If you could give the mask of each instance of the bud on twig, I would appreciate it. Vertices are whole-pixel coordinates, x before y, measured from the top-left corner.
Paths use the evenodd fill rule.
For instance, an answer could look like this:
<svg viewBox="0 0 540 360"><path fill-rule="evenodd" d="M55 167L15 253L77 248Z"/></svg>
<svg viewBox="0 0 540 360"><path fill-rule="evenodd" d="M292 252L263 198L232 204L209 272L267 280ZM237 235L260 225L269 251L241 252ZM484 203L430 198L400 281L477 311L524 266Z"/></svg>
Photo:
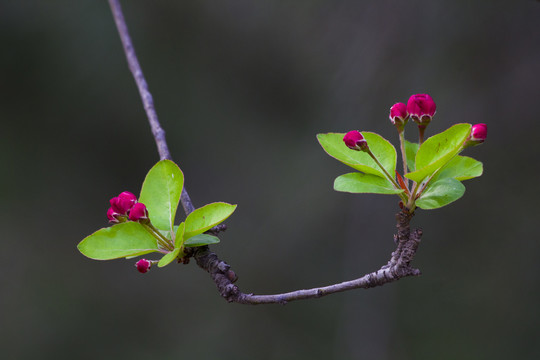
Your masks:
<svg viewBox="0 0 540 360"><path fill-rule="evenodd" d="M108 218L110 223L119 223L120 221L119 217L123 215L118 213L111 207L110 207L107 212L107 218Z"/></svg>
<svg viewBox="0 0 540 360"><path fill-rule="evenodd" d="M391 121L396 127L399 133L402 132L409 118L409 114L407 111L407 106L403 103L395 103L391 108L389 117Z"/></svg>
<svg viewBox="0 0 540 360"><path fill-rule="evenodd" d="M356 130L352 130L352 131L347 132L344 137L343 140L346 146L353 150L361 151L365 151L365 152L369 151L369 147L366 140L365 140L363 136L360 132Z"/></svg>
<svg viewBox="0 0 540 360"><path fill-rule="evenodd" d="M422 144L423 142L425 129L430 122L436 111L436 105L434 101L429 94L417 94L411 96L408 101L407 106L407 110L410 116L410 118L418 124L419 134L419 143Z"/></svg>
<svg viewBox="0 0 540 360"><path fill-rule="evenodd" d="M417 94L411 96L408 101L407 106L407 110L412 120L416 122L420 126L427 126L432 119L436 111L436 105L434 101L430 95L426 94Z"/></svg>
<svg viewBox="0 0 540 360"><path fill-rule="evenodd" d="M145 205L142 203L136 203L131 209L129 213L129 219L132 221L136 221L147 220L148 218L148 212Z"/></svg>
<svg viewBox="0 0 540 360"><path fill-rule="evenodd" d="M129 192L125 191L120 194L116 197L110 199L111 208L116 212L125 216L137 201L137 199L135 195Z"/></svg>
<svg viewBox="0 0 540 360"><path fill-rule="evenodd" d="M142 273L145 273L149 271L150 269L152 264L151 261L144 259L140 259L135 265L138 271Z"/></svg>
<svg viewBox="0 0 540 360"><path fill-rule="evenodd" d="M465 143L464 147L468 147L476 145L478 145L484 142L487 137L487 125L482 123L478 124L476 124L472 126L471 132L468 139Z"/></svg>

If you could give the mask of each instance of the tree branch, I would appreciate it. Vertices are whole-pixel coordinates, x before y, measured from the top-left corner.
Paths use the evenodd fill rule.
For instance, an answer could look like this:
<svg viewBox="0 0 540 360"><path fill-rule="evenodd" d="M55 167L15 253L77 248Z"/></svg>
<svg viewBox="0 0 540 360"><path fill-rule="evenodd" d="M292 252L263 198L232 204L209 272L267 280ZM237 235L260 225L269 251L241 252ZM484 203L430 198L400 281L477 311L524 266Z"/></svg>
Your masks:
<svg viewBox="0 0 540 360"><path fill-rule="evenodd" d="M171 160L171 155L165 137L165 132L161 126L154 106L154 102L137 57L135 51L125 20L120 4L118 0L109 0L109 4L117 27L129 68L133 76L139 91L141 98L158 150L161 160ZM184 186L181 196L181 202L186 215L193 211L194 207L187 191Z"/></svg>
<svg viewBox="0 0 540 360"><path fill-rule="evenodd" d="M420 270L410 266L420 242L422 234L421 228L410 231L410 221L413 215L404 210L396 215L398 232L395 236L397 240L397 247L387 265L376 271L365 275L357 279L327 286L301 290L286 293L269 295L257 295L243 293L234 283L237 279L236 274L231 270L229 265L219 259L215 253L211 252L207 246L196 248L193 253L189 255L194 257L198 265L209 273L214 281L220 294L229 302L254 305L275 303L282 304L297 300L317 298L339 292L362 288L366 289L395 281L405 277L421 275Z"/></svg>
<svg viewBox="0 0 540 360"><path fill-rule="evenodd" d="M253 305L274 303L285 304L291 301L304 299L317 298L331 294L359 288L369 288L383 285L410 276L420 276L420 271L410 266L421 239L422 233L421 229L410 230L410 221L413 215L404 209L396 215L398 232L394 237L397 246L388 263L375 272L369 273L357 279L327 286L310 289L299 290L287 293L268 295L258 295L242 293L234 283L237 279L236 275L225 262L221 261L215 253L211 252L208 246L193 248L186 248L185 264L192 256L196 261L198 266L207 271L215 283L221 296L230 302ZM148 118L161 160L171 158L165 137L165 133L160 124L154 106L153 99L139 63L130 37L120 4L118 0L109 0L110 5L123 46L130 70L135 80ZM180 201L187 215L193 211L194 207L184 186ZM225 226L221 225L210 230L214 233L224 230Z"/></svg>

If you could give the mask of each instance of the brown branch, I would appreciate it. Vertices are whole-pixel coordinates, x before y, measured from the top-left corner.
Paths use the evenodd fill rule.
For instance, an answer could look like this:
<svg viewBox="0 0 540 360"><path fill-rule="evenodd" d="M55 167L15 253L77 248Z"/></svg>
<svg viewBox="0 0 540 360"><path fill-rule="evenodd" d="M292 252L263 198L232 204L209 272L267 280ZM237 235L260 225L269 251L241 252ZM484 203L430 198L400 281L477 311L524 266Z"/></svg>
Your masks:
<svg viewBox="0 0 540 360"><path fill-rule="evenodd" d="M236 274L231 270L229 265L219 259L215 253L211 252L208 246L204 246L192 249L188 248L184 262L188 262L190 257L194 257L198 265L209 273L216 285L220 294L228 301L244 304L268 304L272 303L285 304L291 301L304 299L317 298L331 294L359 288L370 288L398 280L404 277L420 275L420 271L410 266L419 244L422 233L419 228L411 232L409 223L413 215L404 210L396 215L398 232L395 236L397 247L387 265L376 271L365 275L357 279L327 286L271 295L258 295L242 293L234 283L237 279ZM130 70L135 80L148 118L161 160L172 159L165 138L165 133L160 124L154 106L153 99L139 63L130 37L120 4L118 0L109 0L110 5L123 46ZM194 207L184 186L180 201L186 214L192 213ZM215 234L225 229L225 225L210 229Z"/></svg>
<svg viewBox="0 0 540 360"><path fill-rule="evenodd" d="M191 255L195 258L198 265L209 273L217 286L219 292L227 301L252 305L276 303L285 304L291 301L316 298L339 292L362 288L369 288L382 285L410 276L419 276L421 271L410 266L420 242L422 234L421 228L410 231L410 221L413 215L404 210L396 215L398 232L395 236L397 240L397 247L387 265L376 271L365 275L357 279L327 286L301 290L286 293L269 295L257 295L243 293L234 283L237 278L235 273L231 270L229 265L219 259L215 253L211 252L207 246L196 248Z"/></svg>
<svg viewBox="0 0 540 360"><path fill-rule="evenodd" d="M161 160L171 159L171 155L165 137L165 132L161 126L154 106L153 98L150 92L141 67L138 60L123 14L120 4L118 0L109 0L109 4L115 21L124 50L128 65L138 88L141 98L158 150ZM184 186L180 199L186 215L193 211L194 207L187 191Z"/></svg>

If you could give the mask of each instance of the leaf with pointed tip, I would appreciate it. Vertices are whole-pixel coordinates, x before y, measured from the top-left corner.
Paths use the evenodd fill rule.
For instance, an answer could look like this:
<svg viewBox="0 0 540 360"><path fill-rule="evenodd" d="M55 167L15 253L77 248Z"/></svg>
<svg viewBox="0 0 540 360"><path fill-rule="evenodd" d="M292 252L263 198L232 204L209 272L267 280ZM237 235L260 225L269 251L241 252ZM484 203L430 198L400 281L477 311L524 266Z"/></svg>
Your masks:
<svg viewBox="0 0 540 360"><path fill-rule="evenodd" d="M385 174L369 154L363 151L358 151L350 149L344 144L343 139L345 134L341 133L329 133L325 134L318 134L317 137L319 142L327 154L347 165L366 174L370 174L385 178ZM371 151L379 161L389 174L394 174L396 166L397 154L395 149L392 144L378 134L370 132L361 132Z"/></svg>
<svg viewBox="0 0 540 360"><path fill-rule="evenodd" d="M171 230L182 191L184 180L183 173L175 163L169 160L161 160L148 172L142 187L139 201L145 204L148 210L150 219L155 227L161 230Z"/></svg>
<svg viewBox="0 0 540 360"><path fill-rule="evenodd" d="M189 238L184 241L184 246L187 247L195 247L213 244L219 243L221 241L215 236L214 236L207 234L200 234Z"/></svg>
<svg viewBox="0 0 540 360"><path fill-rule="evenodd" d="M445 131L429 138L420 146L415 159L415 171L407 174L406 177L419 183L429 176L430 176L442 167L461 151L464 143L469 135L471 130L471 124L456 124Z"/></svg>
<svg viewBox="0 0 540 360"><path fill-rule="evenodd" d="M204 206L195 210L186 217L185 224L185 228L184 239L187 239L196 235L201 234L224 221L234 212L237 206L222 202L216 202Z"/></svg>
<svg viewBox="0 0 540 360"><path fill-rule="evenodd" d="M334 190L343 192L356 193L367 193L390 194L401 194L404 190L395 188L391 182L385 178L382 178L378 176L356 172L357 173L350 173L342 175L336 178L334 184Z"/></svg>
<svg viewBox="0 0 540 360"><path fill-rule="evenodd" d="M439 208L449 204L452 202L457 200L462 197L465 191L465 186L459 181L453 178L445 178L437 181L430 185L415 202L418 207L426 210Z"/></svg>
<svg viewBox="0 0 540 360"><path fill-rule="evenodd" d="M158 267L163 267L171 263L178 255L181 249L182 248L177 248L170 252L168 253L162 257L158 263Z"/></svg>
<svg viewBox="0 0 540 360"><path fill-rule="evenodd" d="M134 257L153 252L158 251L158 247L157 240L140 224L136 222L125 222L107 228L103 228L83 239L78 245L79 251L84 255L90 258L98 260L107 260L125 257Z"/></svg>
<svg viewBox="0 0 540 360"><path fill-rule="evenodd" d="M470 157L464 156L456 156L442 168L440 172L434 177L432 181L434 180L446 178L454 178L460 181L466 180L481 176L483 172L483 166L482 162L476 160Z"/></svg>
<svg viewBox="0 0 540 360"><path fill-rule="evenodd" d="M409 172L411 172L415 171L415 159L419 148L419 144L417 143L413 143L406 140L405 140L404 144L406 156L407 166L409 170Z"/></svg>

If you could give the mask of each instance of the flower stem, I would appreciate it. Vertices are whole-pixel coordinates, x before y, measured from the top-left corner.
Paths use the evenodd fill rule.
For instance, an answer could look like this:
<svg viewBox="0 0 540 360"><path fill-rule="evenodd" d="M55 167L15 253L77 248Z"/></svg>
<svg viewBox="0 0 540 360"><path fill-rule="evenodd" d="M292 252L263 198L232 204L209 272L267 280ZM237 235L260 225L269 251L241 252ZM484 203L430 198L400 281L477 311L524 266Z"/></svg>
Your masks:
<svg viewBox="0 0 540 360"><path fill-rule="evenodd" d="M174 248L168 239L163 236L158 229L157 229L149 222L147 223L142 223L142 224L157 240L160 245L164 248L170 251L174 251Z"/></svg>
<svg viewBox="0 0 540 360"><path fill-rule="evenodd" d="M400 147L401 152L402 156L403 168L403 176L404 178L408 171L405 145L404 130L399 133ZM406 187L409 188L409 179L406 178L404 179Z"/></svg>
<svg viewBox="0 0 540 360"><path fill-rule="evenodd" d="M374 155L369 148L368 148L367 152L377 164L379 166L386 176L392 183L396 189L401 190L401 187L397 183L393 177L391 176ZM399 196L405 202L407 201L407 197L402 193L400 193Z"/></svg>
<svg viewBox="0 0 540 360"><path fill-rule="evenodd" d="M424 138L425 126L420 125L418 126L419 132L419 145L422 145L423 141L424 143Z"/></svg>

